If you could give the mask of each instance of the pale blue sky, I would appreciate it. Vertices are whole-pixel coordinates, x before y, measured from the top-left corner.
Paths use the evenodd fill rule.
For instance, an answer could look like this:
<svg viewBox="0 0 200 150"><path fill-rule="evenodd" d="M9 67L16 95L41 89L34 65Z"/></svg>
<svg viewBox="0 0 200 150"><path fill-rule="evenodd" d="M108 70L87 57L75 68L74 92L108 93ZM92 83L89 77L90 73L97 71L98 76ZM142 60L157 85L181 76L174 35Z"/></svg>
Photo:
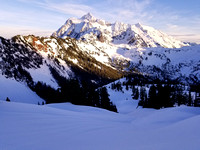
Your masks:
<svg viewBox="0 0 200 150"><path fill-rule="evenodd" d="M200 0L0 0L0 36L5 36L3 37L9 38L17 34L31 34L47 36L51 35L51 33L57 30L68 18L73 17L77 17L79 18L89 12L91 12L94 16L98 18L103 19L112 23L118 21L133 24L140 22L141 24L148 25L174 36L179 39L189 41L194 41L200 43Z"/></svg>

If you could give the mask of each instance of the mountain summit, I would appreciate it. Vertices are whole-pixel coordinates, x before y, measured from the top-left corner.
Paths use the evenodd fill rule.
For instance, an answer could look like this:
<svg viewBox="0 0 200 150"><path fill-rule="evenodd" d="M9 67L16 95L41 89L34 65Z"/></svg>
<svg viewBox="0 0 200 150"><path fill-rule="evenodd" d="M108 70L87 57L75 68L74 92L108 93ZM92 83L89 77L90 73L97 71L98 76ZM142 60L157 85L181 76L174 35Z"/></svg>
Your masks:
<svg viewBox="0 0 200 150"><path fill-rule="evenodd" d="M146 26L139 23L135 24L136 25L126 24L121 22L109 23L103 20L95 18L90 12L79 19L77 18L71 18L67 20L65 24L60 27L57 31L53 33L53 36L56 37L62 38L69 37L74 38L80 40L94 41L99 40L103 42L110 43L117 45L121 44L125 44L130 47L154 47L175 48L179 48L187 45L182 42L177 40L170 36L162 32L151 27Z"/></svg>
<svg viewBox="0 0 200 150"><path fill-rule="evenodd" d="M89 21L96 21L97 19L90 13L88 13L80 18L83 20L85 20L85 19Z"/></svg>

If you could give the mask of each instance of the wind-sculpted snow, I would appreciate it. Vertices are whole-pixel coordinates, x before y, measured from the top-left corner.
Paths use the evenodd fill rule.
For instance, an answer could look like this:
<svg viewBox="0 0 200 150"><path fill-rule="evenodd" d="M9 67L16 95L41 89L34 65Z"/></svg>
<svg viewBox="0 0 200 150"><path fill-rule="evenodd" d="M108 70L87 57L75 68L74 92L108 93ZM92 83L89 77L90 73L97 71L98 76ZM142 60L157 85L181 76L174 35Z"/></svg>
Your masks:
<svg viewBox="0 0 200 150"><path fill-rule="evenodd" d="M68 103L58 104L54 104L42 106L10 102L11 103L0 101L0 116L1 120L0 137L0 148L3 150L19 150L23 149L36 150L56 150L54 149L64 150L68 149L73 150L81 149L88 150L123 150L121 149L130 150L136 149L145 150L175 150L179 149L190 150L200 150L199 141L200 143L199 137L200 133L199 129L200 117L200 113L199 108L182 106L183 107L169 108L160 110L133 108L133 110L125 114L115 113L100 109L84 106L74 106Z"/></svg>

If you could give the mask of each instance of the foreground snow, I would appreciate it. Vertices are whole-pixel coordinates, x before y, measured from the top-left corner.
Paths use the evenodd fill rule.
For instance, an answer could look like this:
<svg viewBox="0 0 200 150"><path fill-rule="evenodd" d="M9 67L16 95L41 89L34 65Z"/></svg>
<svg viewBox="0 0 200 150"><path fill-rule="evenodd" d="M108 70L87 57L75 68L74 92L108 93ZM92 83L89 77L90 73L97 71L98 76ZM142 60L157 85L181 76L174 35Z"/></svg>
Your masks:
<svg viewBox="0 0 200 150"><path fill-rule="evenodd" d="M41 106L30 104L0 101L0 118L1 122L0 127L0 149L7 150L20 150L24 149L33 150L67 150L65 149L74 150L131 150L135 149L140 150L179 150L200 150L200 132L199 127L200 119L200 108L195 108L182 106L182 107L164 109L160 110L133 108L134 111L127 113L115 113L96 108L84 106L75 106L69 103L59 104L53 104Z"/></svg>

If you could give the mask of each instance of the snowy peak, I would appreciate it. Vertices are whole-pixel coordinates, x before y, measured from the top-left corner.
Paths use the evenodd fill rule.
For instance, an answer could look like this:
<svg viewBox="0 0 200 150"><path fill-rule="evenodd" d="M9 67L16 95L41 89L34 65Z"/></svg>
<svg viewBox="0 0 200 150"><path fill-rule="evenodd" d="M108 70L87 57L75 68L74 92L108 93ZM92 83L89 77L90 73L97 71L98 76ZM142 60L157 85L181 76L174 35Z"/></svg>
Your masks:
<svg viewBox="0 0 200 150"><path fill-rule="evenodd" d="M103 20L95 18L90 12L79 19L73 18L67 20L65 24L59 29L55 32L53 34L54 37L64 38L69 37L90 42L100 41L109 44L120 45L122 44L132 48L145 47L156 47L175 48L179 48L184 46L188 46L189 45L182 43L184 42L179 41L168 35L151 27L145 26L139 23L135 24L136 25L126 24L122 22L109 23Z"/></svg>
<svg viewBox="0 0 200 150"><path fill-rule="evenodd" d="M90 13L88 13L80 18L83 20L94 21L98 20Z"/></svg>

